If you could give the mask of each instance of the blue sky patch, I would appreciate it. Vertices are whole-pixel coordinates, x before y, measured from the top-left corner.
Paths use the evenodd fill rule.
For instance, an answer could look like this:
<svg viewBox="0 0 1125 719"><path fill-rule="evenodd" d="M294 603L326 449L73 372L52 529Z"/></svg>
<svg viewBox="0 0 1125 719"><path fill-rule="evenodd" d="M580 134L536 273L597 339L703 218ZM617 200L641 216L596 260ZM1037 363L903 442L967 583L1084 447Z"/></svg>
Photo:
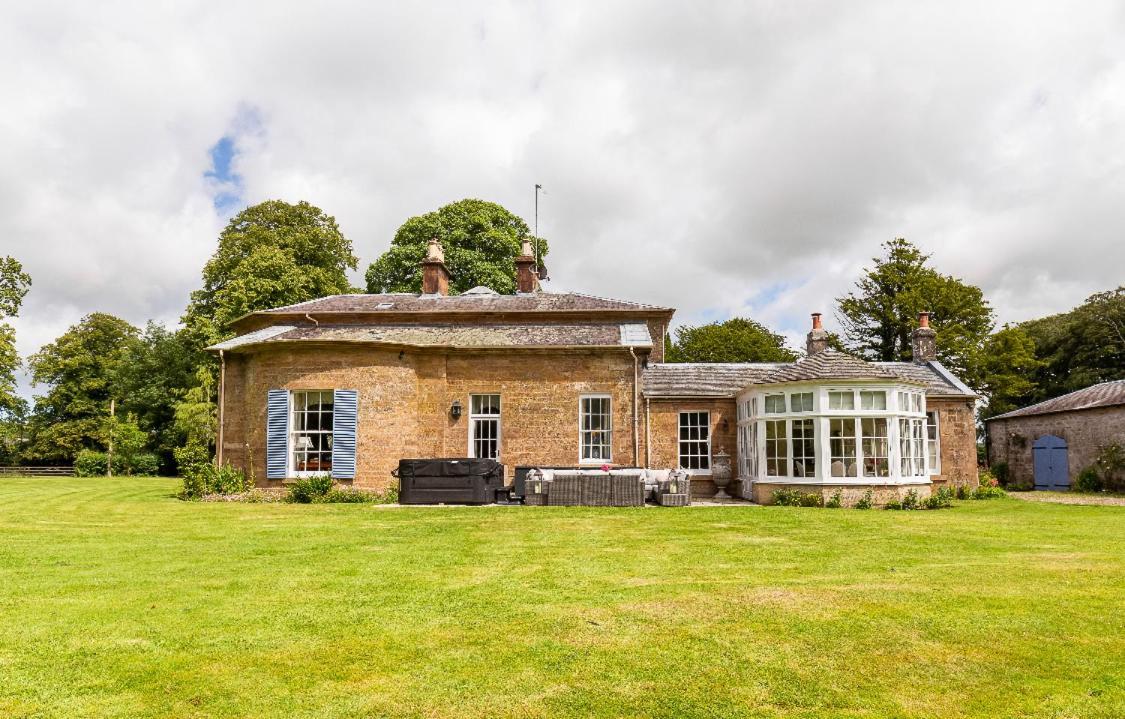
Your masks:
<svg viewBox="0 0 1125 719"><path fill-rule="evenodd" d="M212 166L203 176L212 182L213 194L213 205L217 212L226 215L242 203L243 185L243 177L232 170L233 161L238 153L234 138L227 134L209 149Z"/></svg>

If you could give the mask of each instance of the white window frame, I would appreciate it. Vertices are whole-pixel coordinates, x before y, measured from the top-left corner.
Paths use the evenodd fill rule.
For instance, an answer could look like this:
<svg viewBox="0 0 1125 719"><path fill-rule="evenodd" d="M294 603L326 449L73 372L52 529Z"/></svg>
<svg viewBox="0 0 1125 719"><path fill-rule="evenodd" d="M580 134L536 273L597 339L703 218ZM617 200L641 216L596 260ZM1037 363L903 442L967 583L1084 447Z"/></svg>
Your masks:
<svg viewBox="0 0 1125 719"><path fill-rule="evenodd" d="M678 466L686 470L691 474L712 474L712 450L711 413L706 410L682 410L678 413L677 434L677 456ZM686 415L703 415L705 424L695 426L702 427L706 432L706 440L685 440L680 436L684 428L684 419ZM706 455L684 455L682 451L684 442L705 442L706 448ZM685 466L684 461L685 457L706 458L706 467L692 468ZM692 426L688 425L689 431Z"/></svg>
<svg viewBox="0 0 1125 719"><path fill-rule="evenodd" d="M593 465L612 464L613 460L613 397L609 394L592 393L579 395L578 404L578 450L579 464ZM608 403L606 415L608 422L608 428L601 430L583 430L583 404L590 399L605 399ZM586 445L584 441L584 433L602 431L608 435L608 440L605 444L609 456L600 458L590 458L582 456Z"/></svg>
<svg viewBox="0 0 1125 719"><path fill-rule="evenodd" d="M924 449L927 475L941 475L941 443L940 418L938 410L928 410L925 414L925 424ZM934 435L931 440L929 431L931 415L933 419ZM936 461L931 465L930 458L931 452Z"/></svg>
<svg viewBox="0 0 1125 719"><path fill-rule="evenodd" d="M496 422L496 455L494 459L500 460L502 449L502 426L503 404L500 392L480 392L469 394L468 451L468 457L478 458L474 431L478 422ZM499 412L495 414L479 413L474 412L474 401L475 397L496 397Z"/></svg>
<svg viewBox="0 0 1125 719"><path fill-rule="evenodd" d="M333 441L332 419L334 419L334 389L298 389L289 391L289 412L286 442L287 460L287 477L307 477L327 474L331 474L331 468ZM305 395L316 393L322 395L327 394L333 398L333 413L330 414L329 429L311 430L299 430L297 418L299 413L297 399L297 395ZM309 434L327 435L329 465L328 469L306 470L297 470L295 439L298 434L304 435ZM318 454L323 455L323 450L318 450ZM325 414L320 409L317 414Z"/></svg>

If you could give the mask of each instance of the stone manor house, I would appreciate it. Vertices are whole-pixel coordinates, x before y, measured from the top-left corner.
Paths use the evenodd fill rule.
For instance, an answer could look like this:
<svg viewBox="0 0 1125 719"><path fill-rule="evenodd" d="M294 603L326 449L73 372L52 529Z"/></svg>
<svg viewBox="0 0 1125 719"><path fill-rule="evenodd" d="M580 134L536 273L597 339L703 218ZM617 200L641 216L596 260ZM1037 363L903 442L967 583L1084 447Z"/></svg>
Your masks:
<svg viewBox="0 0 1125 719"><path fill-rule="evenodd" d="M831 349L816 313L804 358L792 363L680 364L662 361L673 309L573 293L542 292L529 242L515 261L518 293L504 296L482 286L451 297L442 249L434 240L423 263L423 292L333 296L246 315L232 324L238 336L209 348L221 358L218 458L248 472L260 486L277 486L294 477L324 473L361 487L382 488L396 481L391 474L402 458L495 457L504 463L510 477L516 465L681 468L692 472L695 495L714 493L710 470L720 450L732 456L735 477L756 501L767 503L774 488L791 487L828 494L842 487L846 501L872 488L879 502L915 489L924 497L936 485L977 483L973 392L935 360L936 338L924 313L914 334L914 362L866 362Z"/></svg>

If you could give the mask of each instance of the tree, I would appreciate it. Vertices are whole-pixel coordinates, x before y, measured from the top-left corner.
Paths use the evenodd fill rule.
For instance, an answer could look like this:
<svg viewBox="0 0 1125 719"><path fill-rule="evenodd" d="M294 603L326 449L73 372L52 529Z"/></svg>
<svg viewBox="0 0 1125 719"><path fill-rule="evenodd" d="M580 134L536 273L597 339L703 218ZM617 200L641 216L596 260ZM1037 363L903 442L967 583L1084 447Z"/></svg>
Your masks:
<svg viewBox="0 0 1125 719"><path fill-rule="evenodd" d="M976 389L989 399L981 413L982 419L1001 414L1024 406L1026 397L1036 390L1034 376L1043 364L1035 355L1035 344L1031 337L1019 327L1005 325L1002 329L988 336L982 344L972 364L976 368L979 379Z"/></svg>
<svg viewBox="0 0 1125 719"><path fill-rule="evenodd" d="M111 399L121 399L114 392L113 381L120 375L122 362L131 344L137 342L138 330L123 319L104 313L93 313L85 317L54 341L29 358L28 364L32 374L33 385L48 385L48 390L43 396L37 396L31 421L29 446L26 453L28 458L40 460L69 461L83 448L97 448L101 443L103 423L108 415Z"/></svg>
<svg viewBox="0 0 1125 719"><path fill-rule="evenodd" d="M516 291L514 259L520 255L521 240L528 237L538 244L538 257L543 258L548 252L547 242L540 238L530 238L529 229L524 221L498 204L475 199L465 199L447 205L435 211L408 219L397 231L388 250L370 265L366 273L367 291L371 293L392 292L420 292L422 283L421 268L429 240L436 238L442 243L447 267L450 272L450 292L456 295L476 286L486 286L502 294L511 294Z"/></svg>
<svg viewBox="0 0 1125 719"><path fill-rule="evenodd" d="M227 324L246 313L351 291L346 272L357 267L358 259L353 253L352 243L341 232L334 218L304 200L294 205L278 200L270 200L247 208L232 218L220 235L218 247L203 269L203 287L193 293L182 321L193 343L198 349L231 336Z"/></svg>
<svg viewBox="0 0 1125 719"><path fill-rule="evenodd" d="M1027 404L1059 396L1097 383L1125 378L1125 286L1092 295L1082 305L1068 312L1022 323L1018 326L1034 340L1036 356L1043 362L1034 375L1036 390L1025 398Z"/></svg>
<svg viewBox="0 0 1125 719"><path fill-rule="evenodd" d="M976 374L971 365L975 352L994 327L993 312L980 289L951 276L941 274L927 265L929 257L907 240L900 238L884 243L885 258L873 258L874 266L865 270L854 291L837 300L837 317L843 328L846 342L852 352L867 359L878 361L908 361L912 359L911 337L920 311L932 311L932 325L939 335L938 358L943 364L966 380Z"/></svg>
<svg viewBox="0 0 1125 719"><path fill-rule="evenodd" d="M23 300L31 286L31 279L17 260L9 256L0 258L0 422L6 423L26 413L27 404L16 392L16 374L21 364L16 349L14 328L2 320L18 316Z"/></svg>
<svg viewBox="0 0 1125 719"><path fill-rule="evenodd" d="M797 355L784 346L784 338L756 321L746 318L733 318L724 322L716 322L700 326L685 326L677 328L675 341L669 349L667 358L668 362L787 362L796 360Z"/></svg>
<svg viewBox="0 0 1125 719"><path fill-rule="evenodd" d="M117 376L113 380L116 396L120 397L119 412L133 415L137 424L150 439L151 449L159 456L164 470L169 472L173 467L173 449L180 444L181 437L175 426L177 404L196 383L197 357L185 332L171 332L162 325L150 321L136 342L127 343Z"/></svg>

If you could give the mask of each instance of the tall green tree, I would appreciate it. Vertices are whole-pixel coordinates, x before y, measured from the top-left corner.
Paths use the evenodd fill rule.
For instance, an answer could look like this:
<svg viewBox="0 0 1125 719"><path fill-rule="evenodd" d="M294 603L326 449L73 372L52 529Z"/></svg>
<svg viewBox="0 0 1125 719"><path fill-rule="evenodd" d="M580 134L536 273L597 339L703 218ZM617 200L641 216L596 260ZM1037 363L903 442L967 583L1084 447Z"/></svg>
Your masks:
<svg viewBox="0 0 1125 719"><path fill-rule="evenodd" d="M667 362L786 362L796 360L797 354L785 347L782 336L771 331L763 325L749 318L733 318L723 322L716 322L700 326L683 326L676 329L676 339L668 349Z"/></svg>
<svg viewBox="0 0 1125 719"><path fill-rule="evenodd" d="M976 351L994 327L994 315L981 290L954 277L942 274L929 266L929 257L906 239L898 238L883 244L885 256L873 258L874 265L866 269L851 293L837 299L837 313L849 351L867 359L881 361L908 361L912 359L911 337L920 311L932 311L932 325L939 335L938 358L943 364L966 380L977 380L977 369L972 366Z"/></svg>
<svg viewBox="0 0 1125 719"><path fill-rule="evenodd" d="M192 293L183 321L192 342L199 348L232 336L227 323L246 313L351 291L346 271L356 269L358 263L351 241L344 236L334 219L322 210L304 201L293 204L278 200L270 200L247 208L233 217L220 235L217 249L203 268L203 287Z"/></svg>
<svg viewBox="0 0 1125 719"><path fill-rule="evenodd" d="M1091 295L1082 305L1068 312L1025 322L1018 326L1034 340L1036 356L1043 362L1034 375L1036 389L1024 398L1026 404L1059 396L1097 383L1125 378L1125 285L1112 290Z"/></svg>
<svg viewBox="0 0 1125 719"><path fill-rule="evenodd" d="M1035 356L1035 343L1027 333L1017 326L1006 326L985 338L971 363L977 370L977 388L987 399L987 403L981 410L982 419L1001 414L1026 405L1026 398L1036 391L1035 375L1044 364Z"/></svg>
<svg viewBox="0 0 1125 719"><path fill-rule="evenodd" d="M136 342L127 343L117 377L113 379L116 395L121 398L119 411L132 415L138 425L150 439L149 449L159 456L164 472L174 468L173 451L181 442L182 438L175 425L176 406L196 383L197 355L184 331L174 332L150 320Z"/></svg>
<svg viewBox="0 0 1125 719"><path fill-rule="evenodd" d="M0 423L10 423L27 412L27 403L16 393L16 375L21 363L16 349L14 328L4 320L18 316L23 300L31 286L31 279L17 260L9 256L0 258Z"/></svg>
<svg viewBox="0 0 1125 719"><path fill-rule="evenodd" d="M446 265L450 272L450 291L456 295L476 286L486 286L504 295L516 292L514 259L520 255L521 240L526 237L537 243L539 258L545 257L548 251L547 241L531 238L528 226L522 219L498 204L475 199L464 199L444 206L435 211L408 219L396 232L389 250L370 265L366 273L367 291L371 293L392 292L420 292L422 284L421 263L425 257L428 241L436 237L443 245Z"/></svg>
<svg viewBox="0 0 1125 719"><path fill-rule="evenodd" d="M138 336L138 330L126 321L105 313L89 314L58 338L30 357L28 362L34 386L47 385L47 393L37 396L30 426L30 442L25 455L31 460L72 461L78 450L100 448L105 420L109 413L111 399L122 399L114 391L114 382L121 372L121 365Z"/></svg>

